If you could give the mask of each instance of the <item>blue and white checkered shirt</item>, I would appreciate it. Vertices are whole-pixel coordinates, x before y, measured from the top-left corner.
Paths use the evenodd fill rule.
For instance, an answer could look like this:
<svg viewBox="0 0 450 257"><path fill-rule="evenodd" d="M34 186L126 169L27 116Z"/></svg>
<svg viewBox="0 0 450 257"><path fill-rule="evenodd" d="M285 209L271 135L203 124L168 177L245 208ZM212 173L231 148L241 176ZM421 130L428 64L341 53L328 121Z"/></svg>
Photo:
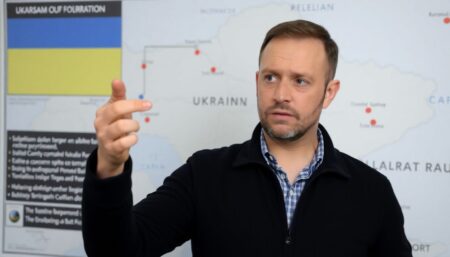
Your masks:
<svg viewBox="0 0 450 257"><path fill-rule="evenodd" d="M319 167L322 162L324 154L324 142L322 133L319 128L317 132L318 142L318 146L312 159L309 165L308 165L301 170L295 181L292 185L289 182L287 175L278 164L274 156L270 153L266 142L263 133L263 129L261 129L261 134L260 138L261 144L261 150L265 159L267 163L272 169L274 173L278 179L283 193L285 205L288 226L289 228L295 211L296 206L307 180L308 180L314 171Z"/></svg>

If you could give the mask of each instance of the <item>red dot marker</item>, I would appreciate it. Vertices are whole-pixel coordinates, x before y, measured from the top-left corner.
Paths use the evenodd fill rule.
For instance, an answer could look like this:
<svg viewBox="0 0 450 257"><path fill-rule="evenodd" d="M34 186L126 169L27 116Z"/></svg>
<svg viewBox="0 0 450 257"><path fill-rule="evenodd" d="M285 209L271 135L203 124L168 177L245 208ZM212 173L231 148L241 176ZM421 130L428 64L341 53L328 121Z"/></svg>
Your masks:
<svg viewBox="0 0 450 257"><path fill-rule="evenodd" d="M371 126L375 126L377 123L378 122L374 119L373 118L370 122Z"/></svg>
<svg viewBox="0 0 450 257"><path fill-rule="evenodd" d="M198 49L195 50L195 55L198 55L196 56L200 55L200 50Z"/></svg>
<svg viewBox="0 0 450 257"><path fill-rule="evenodd" d="M213 66L214 67L211 67L210 71L211 69L211 73L215 73L217 70L217 68Z"/></svg>
<svg viewBox="0 0 450 257"><path fill-rule="evenodd" d="M150 117L145 117L144 121L147 123L151 122L150 121Z"/></svg>
<svg viewBox="0 0 450 257"><path fill-rule="evenodd" d="M369 114L372 112L372 108L370 107L366 107L365 110L366 113Z"/></svg>
<svg viewBox="0 0 450 257"><path fill-rule="evenodd" d="M443 21L445 24L450 24L450 17L445 17Z"/></svg>
<svg viewBox="0 0 450 257"><path fill-rule="evenodd" d="M147 66L144 62L142 65L141 63L141 68L144 69L148 68L147 67Z"/></svg>

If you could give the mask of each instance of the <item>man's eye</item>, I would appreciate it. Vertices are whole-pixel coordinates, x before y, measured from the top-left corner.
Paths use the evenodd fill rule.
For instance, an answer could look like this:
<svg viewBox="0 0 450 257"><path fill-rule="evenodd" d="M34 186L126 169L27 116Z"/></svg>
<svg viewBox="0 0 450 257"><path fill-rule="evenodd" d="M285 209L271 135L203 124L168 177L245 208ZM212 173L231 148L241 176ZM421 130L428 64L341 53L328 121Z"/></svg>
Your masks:
<svg viewBox="0 0 450 257"><path fill-rule="evenodd" d="M306 80L299 78L297 79L296 80L296 84L300 86L304 86L308 84L308 82Z"/></svg>
<svg viewBox="0 0 450 257"><path fill-rule="evenodd" d="M277 79L276 78L273 74L267 74L269 75L265 75L264 80L267 82L273 82Z"/></svg>

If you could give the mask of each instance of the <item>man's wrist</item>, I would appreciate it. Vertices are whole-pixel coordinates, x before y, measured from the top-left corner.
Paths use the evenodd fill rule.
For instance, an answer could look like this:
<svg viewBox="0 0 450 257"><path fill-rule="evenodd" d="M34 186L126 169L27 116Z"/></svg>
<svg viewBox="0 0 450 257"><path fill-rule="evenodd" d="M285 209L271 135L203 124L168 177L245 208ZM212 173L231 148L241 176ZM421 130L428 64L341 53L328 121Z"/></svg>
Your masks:
<svg viewBox="0 0 450 257"><path fill-rule="evenodd" d="M96 174L98 178L103 179L109 178L115 176L122 174L124 170L124 164L117 166L106 165L100 162L98 159L97 170Z"/></svg>

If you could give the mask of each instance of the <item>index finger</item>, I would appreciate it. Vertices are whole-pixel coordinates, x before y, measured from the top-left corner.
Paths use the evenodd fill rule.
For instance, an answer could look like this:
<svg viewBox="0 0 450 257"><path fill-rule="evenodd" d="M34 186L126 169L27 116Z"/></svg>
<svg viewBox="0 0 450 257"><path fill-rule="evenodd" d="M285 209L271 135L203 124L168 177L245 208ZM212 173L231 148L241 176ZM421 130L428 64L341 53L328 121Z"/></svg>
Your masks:
<svg viewBox="0 0 450 257"><path fill-rule="evenodd" d="M115 121L124 117L131 117L131 114L135 112L141 112L146 111L150 109L152 105L150 101L133 99L131 100L120 100L107 105L102 111L100 117L104 123L110 124Z"/></svg>

